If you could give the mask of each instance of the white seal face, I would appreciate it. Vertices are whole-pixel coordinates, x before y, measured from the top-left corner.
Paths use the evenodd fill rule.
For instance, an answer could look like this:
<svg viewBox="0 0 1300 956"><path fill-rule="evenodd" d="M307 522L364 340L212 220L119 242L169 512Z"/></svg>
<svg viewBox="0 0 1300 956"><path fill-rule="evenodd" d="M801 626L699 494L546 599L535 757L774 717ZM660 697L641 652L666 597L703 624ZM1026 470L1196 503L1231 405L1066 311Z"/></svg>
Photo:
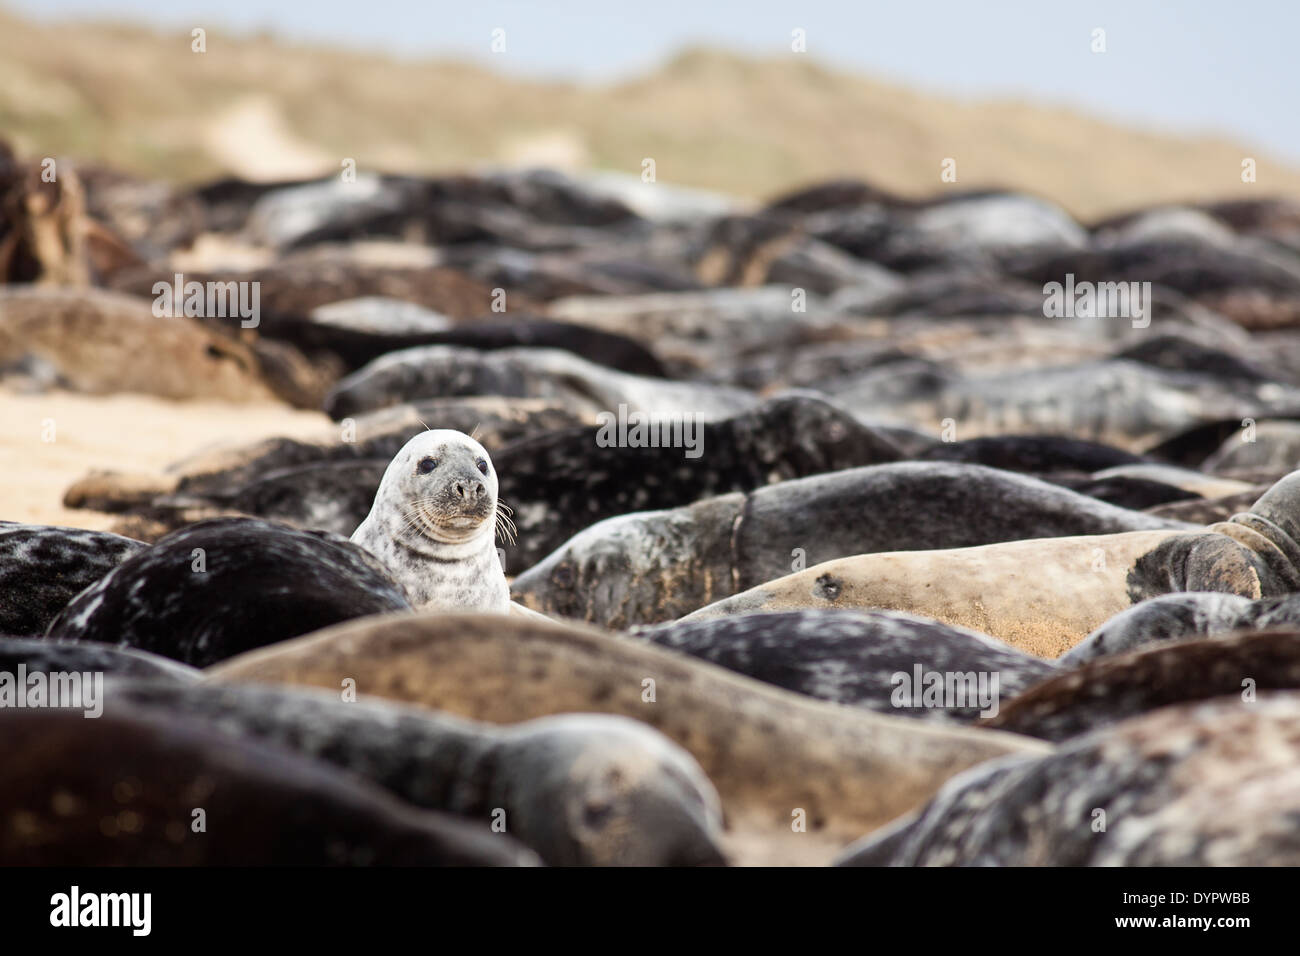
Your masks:
<svg viewBox="0 0 1300 956"><path fill-rule="evenodd" d="M499 522L509 527L509 519L499 512L497 478L487 451L469 436L455 430L430 430L413 437L398 453L385 471L370 514L352 536L352 540L379 558L406 589L414 607L450 610L508 612L509 592L494 543Z"/></svg>

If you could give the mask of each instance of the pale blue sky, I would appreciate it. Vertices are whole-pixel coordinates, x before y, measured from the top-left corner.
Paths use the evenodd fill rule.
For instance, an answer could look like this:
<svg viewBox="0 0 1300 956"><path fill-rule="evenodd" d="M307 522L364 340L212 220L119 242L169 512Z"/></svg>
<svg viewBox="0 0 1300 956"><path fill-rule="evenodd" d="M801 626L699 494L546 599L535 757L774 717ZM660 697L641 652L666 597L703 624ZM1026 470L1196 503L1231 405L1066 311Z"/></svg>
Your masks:
<svg viewBox="0 0 1300 956"><path fill-rule="evenodd" d="M799 0L793 3L764 0L413 0L263 0L0 0L8 8L44 18L88 15L134 19L172 27L213 29L270 30L289 39L320 40L414 56L454 55L523 74L590 80L615 79L651 68L685 44L705 44L759 54L788 52L792 28L807 30L809 54L830 63L930 90L969 97L1008 96L1067 105L1162 130L1220 133L1300 163L1300 0L964 0ZM494 27L506 29L507 54L491 55L489 38ZM1091 31L1106 29L1107 53L1090 53Z"/></svg>

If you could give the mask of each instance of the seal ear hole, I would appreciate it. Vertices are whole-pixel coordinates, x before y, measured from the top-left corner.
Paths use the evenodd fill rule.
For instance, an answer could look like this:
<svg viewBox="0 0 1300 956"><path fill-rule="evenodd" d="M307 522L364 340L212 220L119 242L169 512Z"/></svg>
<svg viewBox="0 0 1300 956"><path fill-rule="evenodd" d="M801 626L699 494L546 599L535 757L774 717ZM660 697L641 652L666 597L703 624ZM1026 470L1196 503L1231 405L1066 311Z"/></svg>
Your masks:
<svg viewBox="0 0 1300 956"><path fill-rule="evenodd" d="M418 462L417 469L418 473L423 474L429 474L436 468L438 463L436 458L430 457L425 457Z"/></svg>
<svg viewBox="0 0 1300 956"><path fill-rule="evenodd" d="M566 562L558 565L555 569L552 576L553 582L559 587L566 588L571 587L574 581L574 573L573 566Z"/></svg>

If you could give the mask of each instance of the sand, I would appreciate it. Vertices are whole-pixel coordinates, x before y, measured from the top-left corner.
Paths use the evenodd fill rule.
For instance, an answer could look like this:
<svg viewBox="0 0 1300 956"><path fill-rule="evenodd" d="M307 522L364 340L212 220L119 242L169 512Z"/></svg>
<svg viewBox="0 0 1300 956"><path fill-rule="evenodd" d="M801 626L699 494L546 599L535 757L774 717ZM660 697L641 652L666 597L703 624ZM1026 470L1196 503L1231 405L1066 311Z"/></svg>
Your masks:
<svg viewBox="0 0 1300 956"><path fill-rule="evenodd" d="M214 401L177 402L136 394L97 396L55 391L39 394L17 394L0 388L0 514L0 519L108 530L117 517L97 512L64 508L61 500L68 486L94 469L134 473L159 473L170 464L207 447L245 443L272 436L309 437L330 426L330 419L321 412L297 410L282 404L234 404Z"/></svg>

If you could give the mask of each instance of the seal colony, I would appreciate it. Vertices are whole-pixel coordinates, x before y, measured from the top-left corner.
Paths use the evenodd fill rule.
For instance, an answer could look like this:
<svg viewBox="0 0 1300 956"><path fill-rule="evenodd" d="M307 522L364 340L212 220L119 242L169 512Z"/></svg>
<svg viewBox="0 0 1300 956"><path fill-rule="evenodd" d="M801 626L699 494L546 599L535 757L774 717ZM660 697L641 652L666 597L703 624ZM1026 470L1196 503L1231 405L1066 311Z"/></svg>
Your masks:
<svg viewBox="0 0 1300 956"><path fill-rule="evenodd" d="M359 200L335 181L161 186L85 168L54 208L59 243L34 243L37 209L0 219L0 273L52 287L0 288L0 387L281 401L322 412L319 434L178 451L164 473L91 472L65 488L63 507L96 511L94 531L4 520L0 537L0 856L25 864L548 864L552 865L1296 863L1296 691L1300 683L1300 206L1272 199L1162 207L1088 225L1051 203L1001 190L903 199L858 181L816 184L751 211L686 193L665 209L551 172L372 177ZM159 338L148 295L156 283L176 284L180 261L190 282L260 282L260 323L236 332L220 316L176 315ZM1149 282L1132 314L1044 315L1055 289ZM192 827L196 788L207 797L207 831ZM250 252L241 272L210 250Z"/></svg>

